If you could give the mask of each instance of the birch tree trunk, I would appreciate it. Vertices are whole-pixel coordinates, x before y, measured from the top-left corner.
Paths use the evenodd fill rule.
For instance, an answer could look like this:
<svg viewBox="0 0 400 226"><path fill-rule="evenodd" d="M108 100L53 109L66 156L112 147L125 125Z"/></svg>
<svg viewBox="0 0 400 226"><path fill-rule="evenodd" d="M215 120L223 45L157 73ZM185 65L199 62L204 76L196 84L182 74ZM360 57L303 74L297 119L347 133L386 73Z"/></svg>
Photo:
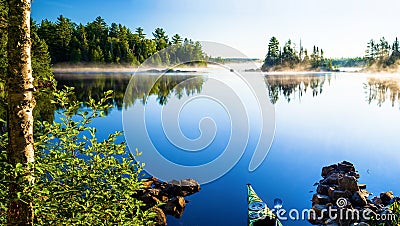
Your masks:
<svg viewBox="0 0 400 226"><path fill-rule="evenodd" d="M7 86L8 96L8 115L7 124L9 136L8 159L12 165L22 164L25 169L25 174L16 179L16 181L9 186L9 194L11 198L17 197L17 192L23 192L23 186L20 184L28 182L33 183L34 179L33 174L33 169L27 165L34 162L33 118L33 110L35 103L33 93L34 89L33 82L31 62L30 16L30 0L8 0L9 11L8 14L8 42L7 46L8 56ZM18 200L10 202L7 216L9 225L33 225L33 208L31 200L24 200L25 202Z"/></svg>

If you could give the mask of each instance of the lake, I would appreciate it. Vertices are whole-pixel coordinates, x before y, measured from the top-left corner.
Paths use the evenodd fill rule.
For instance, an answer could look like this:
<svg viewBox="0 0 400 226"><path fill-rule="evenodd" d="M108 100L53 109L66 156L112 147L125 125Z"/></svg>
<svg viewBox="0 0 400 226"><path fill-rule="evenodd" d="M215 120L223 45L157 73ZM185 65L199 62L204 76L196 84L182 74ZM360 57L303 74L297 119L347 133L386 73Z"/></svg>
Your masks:
<svg viewBox="0 0 400 226"><path fill-rule="evenodd" d="M397 75L349 73L299 73L287 74L283 73L264 75L252 72L240 72L245 77L249 77L265 88L265 101L275 108L274 114L268 116L275 124L275 132L270 150L258 168L250 173L249 168L262 126L258 122L260 118L243 88L231 81L235 74L227 70L213 70L200 72L170 73L159 79L152 73L133 76L129 90L129 98L123 98L132 73L82 74L60 74L56 75L60 87L66 85L75 87L78 100L87 100L88 96L100 98L102 92L110 89L114 90L113 107L106 117L93 122L102 137L117 130L129 130L128 144L132 147L136 147L143 152L151 148L157 149L162 156L180 165L193 166L204 165L223 155L224 147L231 142L231 137L239 137L246 138L246 147L242 155L238 155L238 161L228 160L232 167L226 174L202 186L202 191L186 198L190 200L181 219L168 216L168 225L247 225L247 215L246 184L251 183L260 197L272 208L275 197L281 199L285 210L296 209L300 210L311 208L311 199L316 187L312 185L321 179L321 167L346 160L352 162L361 175L359 182L367 184L367 190L376 195L384 191L392 190L396 195L400 194L398 183L400 179L400 144L399 140L400 126L400 79ZM216 90L223 100L234 101L226 105L221 101L210 98L198 98L210 94L217 83L215 77L221 83L232 83L231 88L239 91L233 94L225 94L225 89ZM169 127L168 113L174 112L175 106L184 106L178 111L177 123L180 135L185 136L174 143L175 133L170 134L164 129ZM242 109L234 103L235 98L248 107L248 128L240 122L232 122L235 112ZM147 139L137 126L137 132L133 123L142 123L143 119L131 115L145 108ZM285 225L311 225L306 221L297 221L289 220L281 222ZM198 151L184 149L186 144L189 148L200 147ZM141 138L151 140L152 147ZM269 148L269 143L265 142L265 150ZM172 174L167 167L163 171ZM196 143L191 146L186 143ZM234 149L243 144L237 144ZM214 132L207 129L214 128Z"/></svg>

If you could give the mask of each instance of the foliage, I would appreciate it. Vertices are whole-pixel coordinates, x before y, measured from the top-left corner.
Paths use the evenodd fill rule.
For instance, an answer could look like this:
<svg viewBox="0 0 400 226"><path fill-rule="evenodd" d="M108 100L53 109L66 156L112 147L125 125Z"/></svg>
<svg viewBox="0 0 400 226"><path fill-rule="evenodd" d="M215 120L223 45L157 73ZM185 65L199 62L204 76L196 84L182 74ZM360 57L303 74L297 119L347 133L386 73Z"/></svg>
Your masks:
<svg viewBox="0 0 400 226"><path fill-rule="evenodd" d="M332 64L336 66L337 67L363 67L365 66L367 62L366 63L366 58L362 57L357 57L353 58L342 58L332 59Z"/></svg>
<svg viewBox="0 0 400 226"><path fill-rule="evenodd" d="M269 42L268 47L268 51L261 69L265 71L277 69L285 69L287 68L292 69L296 68L305 69L314 69L323 68L327 70L332 70L333 66L329 67L329 60L325 59L323 50L318 47L314 46L312 54L309 57L307 49L303 49L300 43L299 51L297 51L295 46L290 39L284 44L283 49L279 46L279 42L276 37L272 37Z"/></svg>
<svg viewBox="0 0 400 226"><path fill-rule="evenodd" d="M109 27L102 17L97 17L94 21L85 25L73 23L71 20L60 15L55 23L48 20L43 20L40 25L38 31L39 37L45 40L49 47L51 58L53 63L76 63L80 62L87 63L110 63L138 65L157 52L171 45L177 45L174 52L167 52L165 56L158 56L155 63L156 65L165 64L175 64L181 61L178 56L185 55L190 55L191 58L195 58L200 55L204 61L205 56L198 42L194 42L185 38L184 42L179 35L175 34L170 41L164 29L160 28L156 28L152 34L155 38L151 39L146 38L143 28L139 27L133 32L124 25L113 23Z"/></svg>
<svg viewBox="0 0 400 226"><path fill-rule="evenodd" d="M59 225L63 224L72 225L152 225L151 218L155 216L150 210L144 211L141 208L144 204L135 197L138 190L142 189L142 183L138 180L142 165L134 161L132 154L127 156L125 142L117 143L117 139L122 133L117 132L108 136L105 140L97 140L95 128L90 127L90 123L97 118L103 116L105 111L111 106L106 104L112 93L108 91L98 103L91 99L87 102L87 110L80 110L81 102L71 100L72 89L67 89L54 94L56 100L52 102L65 110L58 112L60 119L53 123L37 121L36 127L40 128L41 133L35 135L36 158L35 167L35 184L25 184L25 193L21 193L18 198L23 200L34 199L35 223L42 225ZM6 157L5 153L7 141L6 134L3 134L0 141L1 154L0 158L0 178L2 182L0 186L0 224L4 224L8 201L7 190L9 178L20 174L22 166L17 166L14 170L6 162Z"/></svg>
<svg viewBox="0 0 400 226"><path fill-rule="evenodd" d="M392 224L395 225L399 225L400 223L400 201L397 201L392 204L391 203L390 209L392 212L396 217L397 218L393 220Z"/></svg>
<svg viewBox="0 0 400 226"><path fill-rule="evenodd" d="M379 67L383 67L384 68L388 66L391 66L397 63L400 58L400 49L399 42L397 36L396 38L392 45L389 45L388 41L383 37L378 41L376 41L372 39L368 42L366 52L365 58L367 59L369 66L371 66L375 65Z"/></svg>

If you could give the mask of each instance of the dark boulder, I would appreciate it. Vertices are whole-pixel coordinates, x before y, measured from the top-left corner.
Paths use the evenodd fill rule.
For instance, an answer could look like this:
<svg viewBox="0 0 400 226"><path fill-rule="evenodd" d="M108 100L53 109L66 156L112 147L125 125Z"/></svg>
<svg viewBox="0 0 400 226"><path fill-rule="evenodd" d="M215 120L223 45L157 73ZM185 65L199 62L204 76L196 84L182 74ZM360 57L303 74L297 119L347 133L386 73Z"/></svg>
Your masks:
<svg viewBox="0 0 400 226"><path fill-rule="evenodd" d="M366 187L366 184L358 184L359 189L366 189L367 185Z"/></svg>
<svg viewBox="0 0 400 226"><path fill-rule="evenodd" d="M342 174L334 172L334 173L329 174L326 178L321 181L320 183L326 185L333 185L338 184L339 178L340 180L343 176Z"/></svg>
<svg viewBox="0 0 400 226"><path fill-rule="evenodd" d="M319 184L317 188L317 193L323 195L328 195L328 190L330 187L329 185L325 185Z"/></svg>
<svg viewBox="0 0 400 226"><path fill-rule="evenodd" d="M321 176L324 177L328 176L331 172L333 172L337 169L337 165L335 164L332 165L323 167L322 169Z"/></svg>
<svg viewBox="0 0 400 226"><path fill-rule="evenodd" d="M376 205L381 205L382 204L382 200L378 197L374 196L376 197L372 198L372 203Z"/></svg>
<svg viewBox="0 0 400 226"><path fill-rule="evenodd" d="M358 192L354 192L353 196L351 198L352 203L356 206L363 206L367 205L367 200L364 193L360 191L356 191Z"/></svg>
<svg viewBox="0 0 400 226"><path fill-rule="evenodd" d="M355 172L355 168L353 164L347 161L342 161L344 162L338 163L338 167L337 169L342 172L345 173L351 172Z"/></svg>
<svg viewBox="0 0 400 226"><path fill-rule="evenodd" d="M178 196L169 200L164 207L165 212L170 215L177 217L175 218L180 218L182 215L186 205L186 202L184 198L180 196Z"/></svg>
<svg viewBox="0 0 400 226"><path fill-rule="evenodd" d="M357 183L357 179L353 176L348 176L346 175L344 176L338 180L339 184L339 188L342 190L346 190L348 191L355 192L360 190Z"/></svg>
<svg viewBox="0 0 400 226"><path fill-rule="evenodd" d="M389 192L384 192L380 194L380 198L382 202L383 206L384 204L385 206L390 204L390 202L394 197L393 192L391 191L387 191Z"/></svg>
<svg viewBox="0 0 400 226"><path fill-rule="evenodd" d="M200 185L197 181L190 179L185 179L180 181L174 180L167 184L165 188L166 193L167 193L173 196L187 196L191 195L200 191Z"/></svg>
<svg viewBox="0 0 400 226"><path fill-rule="evenodd" d="M331 194L330 198L335 202L340 198L348 198L350 197L348 192L339 190L334 190Z"/></svg>
<svg viewBox="0 0 400 226"><path fill-rule="evenodd" d="M324 205L330 203L331 201L330 197L326 195L316 194L314 194L312 198L312 203L315 204L322 204Z"/></svg>

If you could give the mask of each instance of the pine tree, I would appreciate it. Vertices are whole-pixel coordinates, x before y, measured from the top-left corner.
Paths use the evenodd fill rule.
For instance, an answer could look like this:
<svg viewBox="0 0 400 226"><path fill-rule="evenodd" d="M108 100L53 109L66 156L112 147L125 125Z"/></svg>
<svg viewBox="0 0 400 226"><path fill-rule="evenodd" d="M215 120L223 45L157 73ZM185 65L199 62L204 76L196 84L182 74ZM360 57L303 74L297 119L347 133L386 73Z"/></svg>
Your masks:
<svg viewBox="0 0 400 226"><path fill-rule="evenodd" d="M400 48L398 39L397 36L392 46L392 53L390 57L390 62L388 63L393 64L400 59Z"/></svg>
<svg viewBox="0 0 400 226"><path fill-rule="evenodd" d="M375 41L372 39L368 42L367 47L366 53L365 57L369 60L367 61L371 64L373 63L375 59L377 54L376 52L376 48Z"/></svg>
<svg viewBox="0 0 400 226"><path fill-rule="evenodd" d="M177 45L181 44L182 43L182 39L179 34L175 34L172 38L172 44Z"/></svg>
<svg viewBox="0 0 400 226"><path fill-rule="evenodd" d="M158 28L154 30L156 31L152 33L154 37L154 41L156 42L157 48L158 51L163 49L167 47L168 47L169 42L168 37L165 32L162 28Z"/></svg>
<svg viewBox="0 0 400 226"><path fill-rule="evenodd" d="M267 55L264 61L263 68L266 68L274 66L278 63L279 63L279 54L280 56L279 49L279 42L277 38L276 37L272 37L269 42L268 46L268 50Z"/></svg>

